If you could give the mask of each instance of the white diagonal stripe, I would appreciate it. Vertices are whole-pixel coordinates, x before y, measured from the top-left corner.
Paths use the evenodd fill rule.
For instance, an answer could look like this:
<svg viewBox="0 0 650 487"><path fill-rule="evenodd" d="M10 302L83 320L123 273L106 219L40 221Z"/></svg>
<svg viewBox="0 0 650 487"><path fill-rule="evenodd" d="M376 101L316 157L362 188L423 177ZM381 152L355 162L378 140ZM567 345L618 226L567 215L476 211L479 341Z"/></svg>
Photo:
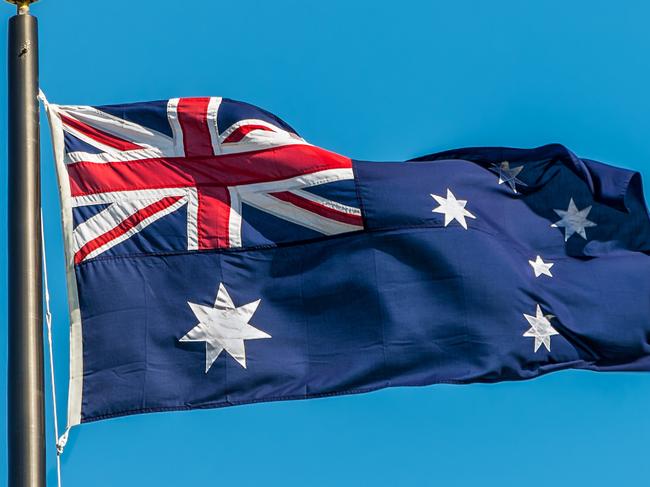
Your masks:
<svg viewBox="0 0 650 487"><path fill-rule="evenodd" d="M60 112L70 118L75 119L92 127L130 142L147 147L153 147L158 149L163 152L167 152L173 147L173 142L170 137L155 130L126 120L101 111L96 108L89 106L68 106L60 108ZM111 148L113 152L118 149ZM65 130L69 130L68 126Z"/></svg>
<svg viewBox="0 0 650 487"><path fill-rule="evenodd" d="M293 189L295 190L290 190L290 192L300 197L311 201L327 207L340 212L352 215L361 216L361 212L360 209L349 206L323 197L310 192L298 189Z"/></svg>
<svg viewBox="0 0 650 487"><path fill-rule="evenodd" d="M285 131L274 125L265 121L257 119L245 119L237 122L233 124L224 131L219 137L219 141L222 142L226 139L235 131L239 128L246 125L253 125L262 126L270 129L270 131L278 133L281 132L285 132Z"/></svg>
<svg viewBox="0 0 650 487"><path fill-rule="evenodd" d="M187 202L181 199L168 207L161 210L145 219L129 230L115 239L113 239L102 246L89 253L83 260L89 259L101 254L137 233L138 233L152 223L176 210Z"/></svg>
<svg viewBox="0 0 650 487"><path fill-rule="evenodd" d="M90 153L81 151L71 152L65 152L64 161L66 165L74 164L80 162L85 162L101 164L116 162L125 162L142 160L147 159L153 159L167 156L171 157L175 154L165 154L154 148L141 149L126 151L120 151L96 153ZM97 144L93 142L93 145L97 146ZM101 147L97 147L103 150Z"/></svg>
<svg viewBox="0 0 650 487"><path fill-rule="evenodd" d="M114 229L125 220L147 206L160 200L153 199L151 200L130 200L113 203L109 206L78 225L73 231L73 238L74 242L73 249L74 253L76 253L89 242Z"/></svg>
<svg viewBox="0 0 650 487"><path fill-rule="evenodd" d="M163 198L178 196L182 197L178 204L172 205L173 209L159 216L170 213L174 210L187 203L187 250L198 250L198 196L196 188L192 187L186 188L175 188L110 192L79 196L71 198L72 207L106 204L110 204L110 206L79 225L73 230L74 248L75 253L87 243L114 228L137 211ZM145 228L140 224L137 228ZM96 251L92 253L97 255Z"/></svg>
<svg viewBox="0 0 650 487"><path fill-rule="evenodd" d="M300 191L300 195L305 192L300 189L337 181L354 179L352 168L337 168L319 171L282 180L229 187L231 198L237 199L238 208L237 215L241 215L241 202L248 204L260 210L327 235L331 235L359 230L364 227L332 220L271 196L267 193L287 191ZM241 216L230 222L230 234L232 241L241 242ZM359 210L346 205L342 205L350 210L351 214L360 214ZM308 194L316 202L328 201L332 204L336 203Z"/></svg>
<svg viewBox="0 0 650 487"><path fill-rule="evenodd" d="M260 210L271 214L278 217L327 235L332 235L360 230L364 227L336 221L271 196L263 193L249 193L242 197L242 201Z"/></svg>

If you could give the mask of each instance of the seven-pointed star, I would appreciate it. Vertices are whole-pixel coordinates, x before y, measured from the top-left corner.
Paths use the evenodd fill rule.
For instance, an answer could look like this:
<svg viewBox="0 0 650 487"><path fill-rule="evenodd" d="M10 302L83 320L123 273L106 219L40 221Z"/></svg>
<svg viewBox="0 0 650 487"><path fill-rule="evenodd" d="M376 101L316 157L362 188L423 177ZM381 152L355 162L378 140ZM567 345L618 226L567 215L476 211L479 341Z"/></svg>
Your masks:
<svg viewBox="0 0 650 487"><path fill-rule="evenodd" d="M538 255L535 261L529 260L529 264L530 264L534 271L535 277L538 277L543 274L553 278L551 271L550 273L550 269L555 263L545 263L542 258Z"/></svg>
<svg viewBox="0 0 650 487"><path fill-rule="evenodd" d="M522 335L525 337L534 337L535 341L534 346L535 353L543 343L547 350L547 351L551 352L551 336L560 334L550 325L550 319L555 317L552 315L544 315L539 304L537 304L535 316L524 314L525 318L532 327Z"/></svg>
<svg viewBox="0 0 650 487"><path fill-rule="evenodd" d="M523 170L523 166L511 167L509 161L504 161L498 164L492 163L492 168L498 175L498 184L500 185L506 183L511 188L514 193L518 193L517 190L516 185L527 186L526 184L517 178L518 174Z"/></svg>
<svg viewBox="0 0 650 487"><path fill-rule="evenodd" d="M465 217L467 217L475 219L476 217L471 213L465 209L467 202L466 200L457 200L449 188L447 191L447 198L432 194L431 197L435 199L439 206L431 211L433 212L440 213L445 215L444 227L446 227L452 220L457 220L464 229L467 229L467 225Z"/></svg>
<svg viewBox="0 0 650 487"><path fill-rule="evenodd" d="M597 224L587 219L587 217L593 206L589 206L579 211L574 202L573 198L571 198L567 210L554 209L557 215L561 217L561 219L550 226L555 227L565 227L565 242L575 233L576 233L586 240L587 238L585 229L591 227L595 227Z"/></svg>
<svg viewBox="0 0 650 487"><path fill-rule="evenodd" d="M257 300L236 308L224 285L220 283L214 307L201 305L188 302L199 323L178 341L185 342L205 342L206 351L205 372L207 373L224 348L242 367L246 368L246 357L244 340L270 338L270 335L252 326L248 323L258 306L261 300Z"/></svg>

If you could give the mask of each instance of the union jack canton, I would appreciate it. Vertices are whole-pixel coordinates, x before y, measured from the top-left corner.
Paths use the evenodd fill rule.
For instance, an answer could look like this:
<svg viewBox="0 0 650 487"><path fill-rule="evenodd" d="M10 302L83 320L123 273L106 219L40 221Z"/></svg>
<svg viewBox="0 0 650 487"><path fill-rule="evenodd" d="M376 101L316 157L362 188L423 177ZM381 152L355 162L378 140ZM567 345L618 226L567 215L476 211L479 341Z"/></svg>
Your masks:
<svg viewBox="0 0 650 487"><path fill-rule="evenodd" d="M184 207L186 211L186 249L193 250L241 247L243 243L242 205L246 204L278 219L277 226L286 221L324 235L331 235L363 229L359 207L329 197L327 187L320 191L310 191L329 183L351 181L353 177L350 160L306 143L290 126L272 114L251 105L219 97L201 98L177 98L164 101L105 106L49 106L62 131L64 167L69 185L62 194L68 195L73 219L71 254L75 264L103 254L128 239L132 238L152 223ZM275 243L290 240L292 233L280 229L271 238ZM96 207L91 217L87 217L89 207ZM340 194L341 184L331 189Z"/></svg>

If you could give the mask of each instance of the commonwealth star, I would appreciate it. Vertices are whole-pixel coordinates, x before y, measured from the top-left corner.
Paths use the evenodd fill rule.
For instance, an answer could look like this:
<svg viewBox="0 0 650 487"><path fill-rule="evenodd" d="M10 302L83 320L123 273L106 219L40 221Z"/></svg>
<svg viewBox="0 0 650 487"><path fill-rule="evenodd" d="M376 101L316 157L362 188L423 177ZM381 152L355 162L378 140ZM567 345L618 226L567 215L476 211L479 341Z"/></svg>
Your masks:
<svg viewBox="0 0 650 487"><path fill-rule="evenodd" d="M255 312L261 300L257 300L239 307L235 307L233 302L223 284L221 282L214 306L206 306L188 302L199 323L180 339L181 342L205 342L206 351L205 372L207 373L223 349L242 366L246 368L245 340L271 338L270 335L250 325L249 321Z"/></svg>

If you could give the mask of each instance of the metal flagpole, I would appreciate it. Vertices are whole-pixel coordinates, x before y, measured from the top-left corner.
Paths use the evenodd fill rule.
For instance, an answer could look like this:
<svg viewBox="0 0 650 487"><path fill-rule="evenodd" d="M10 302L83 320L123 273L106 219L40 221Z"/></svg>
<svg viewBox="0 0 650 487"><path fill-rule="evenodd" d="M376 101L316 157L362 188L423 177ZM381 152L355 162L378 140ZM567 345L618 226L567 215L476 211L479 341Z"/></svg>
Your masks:
<svg viewBox="0 0 650 487"><path fill-rule="evenodd" d="M40 224L40 175L38 83L38 52L37 19L29 14L29 4L36 0L7 0L17 6L18 13L9 20L8 39L8 95L9 101L8 136L9 186L8 211L9 310L8 339L8 485L12 487L45 487L44 403L42 305L41 231Z"/></svg>

